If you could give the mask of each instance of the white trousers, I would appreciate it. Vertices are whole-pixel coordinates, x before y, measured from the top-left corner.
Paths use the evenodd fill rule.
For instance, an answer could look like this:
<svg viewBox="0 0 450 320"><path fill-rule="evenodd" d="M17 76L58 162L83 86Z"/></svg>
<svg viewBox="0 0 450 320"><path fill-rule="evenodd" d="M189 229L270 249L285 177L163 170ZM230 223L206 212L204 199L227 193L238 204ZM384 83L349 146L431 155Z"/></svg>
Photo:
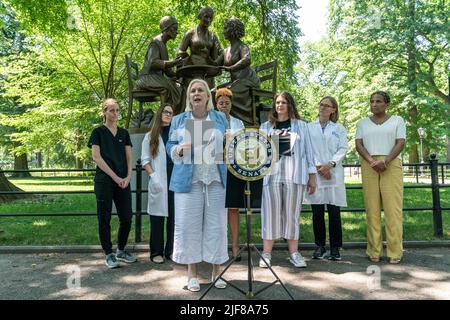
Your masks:
<svg viewBox="0 0 450 320"><path fill-rule="evenodd" d="M174 240L173 261L180 264L191 264L198 263L203 261L214 264L221 264L229 260L227 246L227 211L225 207L225 189L221 183L217 182L212 182L209 186L201 182L197 182L192 185L192 190L188 193L175 193L175 221Z"/></svg>
<svg viewBox="0 0 450 320"><path fill-rule="evenodd" d="M276 240L282 238L292 240L298 240L300 232L299 229L301 206L303 193L303 186L292 183L270 183L264 186L263 185L261 216L262 239L266 240Z"/></svg>

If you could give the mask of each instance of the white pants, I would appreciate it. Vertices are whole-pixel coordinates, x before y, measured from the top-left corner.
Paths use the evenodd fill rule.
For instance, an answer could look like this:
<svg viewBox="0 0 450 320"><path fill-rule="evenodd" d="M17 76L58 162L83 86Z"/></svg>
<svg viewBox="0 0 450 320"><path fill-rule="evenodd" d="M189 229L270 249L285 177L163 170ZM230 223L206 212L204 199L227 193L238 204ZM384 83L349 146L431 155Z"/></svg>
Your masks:
<svg viewBox="0 0 450 320"><path fill-rule="evenodd" d="M192 190L188 193L175 193L175 223L174 240L173 261L182 264L191 264L198 263L203 261L214 264L221 264L229 260L227 246L227 212L225 206L225 189L221 183L213 181L210 185L206 185L201 182L197 182L192 185Z"/></svg>
<svg viewBox="0 0 450 320"><path fill-rule="evenodd" d="M269 183L263 187L262 199L261 216L262 238L265 240L276 240L282 238L290 240L298 240L300 231L299 230L300 216L303 190L303 186L292 183Z"/></svg>

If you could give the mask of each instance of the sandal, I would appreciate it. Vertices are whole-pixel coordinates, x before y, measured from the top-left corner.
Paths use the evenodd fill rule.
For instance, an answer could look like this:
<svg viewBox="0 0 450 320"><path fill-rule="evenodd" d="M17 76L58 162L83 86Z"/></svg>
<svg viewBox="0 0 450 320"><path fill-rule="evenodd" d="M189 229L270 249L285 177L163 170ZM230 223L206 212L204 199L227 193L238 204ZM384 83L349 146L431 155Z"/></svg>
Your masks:
<svg viewBox="0 0 450 320"><path fill-rule="evenodd" d="M380 262L380 258L378 257L373 257L369 256L368 258L371 262L375 262L376 263Z"/></svg>
<svg viewBox="0 0 450 320"><path fill-rule="evenodd" d="M389 261L390 264L399 264L401 261L401 259L397 258L390 258Z"/></svg>
<svg viewBox="0 0 450 320"><path fill-rule="evenodd" d="M238 256L232 256L232 259L237 262L240 262L242 259L241 254L236 255Z"/></svg>
<svg viewBox="0 0 450 320"><path fill-rule="evenodd" d="M238 255L236 256L232 254L232 259L237 262L240 262L242 259L241 254L239 250L241 249L239 247L238 251Z"/></svg>
<svg viewBox="0 0 450 320"><path fill-rule="evenodd" d="M196 292L200 291L200 286L199 282L197 278L190 278L187 285L187 289L192 292Z"/></svg>
<svg viewBox="0 0 450 320"><path fill-rule="evenodd" d="M219 289L223 289L226 288L227 284L222 278L219 278L214 284L215 287ZM212 278L212 282L214 282L216 278L213 275Z"/></svg>

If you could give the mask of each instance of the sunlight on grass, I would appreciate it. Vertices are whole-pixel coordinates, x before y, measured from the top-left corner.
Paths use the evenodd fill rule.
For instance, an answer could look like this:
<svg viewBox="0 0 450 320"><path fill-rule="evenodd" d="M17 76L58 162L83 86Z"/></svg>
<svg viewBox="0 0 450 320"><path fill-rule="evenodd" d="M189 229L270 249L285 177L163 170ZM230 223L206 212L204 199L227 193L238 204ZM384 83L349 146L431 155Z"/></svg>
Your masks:
<svg viewBox="0 0 450 320"><path fill-rule="evenodd" d="M0 217L0 245L70 245L99 244L97 216L85 217L67 217ZM96 213L96 207L95 194L37 195L33 198L0 204L0 213L32 213L36 214L57 213ZM60 191L93 190L93 177L37 177L36 178L10 179L17 185L25 190L42 191ZM404 212L404 240L434 240L433 221L433 215L431 211ZM366 241L366 218L364 212L342 212L343 241ZM404 207L432 207L432 195L430 189L405 189ZM300 219L300 243L314 241L312 222L312 213L302 211ZM347 190L348 208L364 208L362 190L353 190ZM251 242L256 243L262 243L261 234L260 215L255 213L252 220ZM442 240L450 240L450 211L442 211L444 236ZM149 237L149 218L145 213L142 217L142 243L148 243ZM440 189L441 203L443 208L450 206L450 189ZM240 235L241 243L245 242L246 228L245 215L241 215ZM117 239L118 219L115 215L111 222L112 239ZM129 239L129 244L135 243L135 217L133 217L133 224ZM361 182L353 181L347 186L359 186ZM303 210L309 210L310 206L303 206ZM326 224L328 230L328 218L326 214ZM277 240L278 244L285 240Z"/></svg>
<svg viewBox="0 0 450 320"><path fill-rule="evenodd" d="M39 220L35 221L31 224L34 226L43 227L48 225L48 222L45 220Z"/></svg>

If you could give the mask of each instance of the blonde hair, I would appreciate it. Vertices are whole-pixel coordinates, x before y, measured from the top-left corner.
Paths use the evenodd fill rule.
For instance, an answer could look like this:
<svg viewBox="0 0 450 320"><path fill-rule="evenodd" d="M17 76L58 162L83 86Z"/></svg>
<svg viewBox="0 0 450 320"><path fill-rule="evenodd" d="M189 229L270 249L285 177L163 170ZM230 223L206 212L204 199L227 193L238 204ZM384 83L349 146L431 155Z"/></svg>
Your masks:
<svg viewBox="0 0 450 320"><path fill-rule="evenodd" d="M330 96L325 96L327 97L324 97L320 100L319 105L326 99L328 99L331 103L334 108L335 108L335 112L330 115L330 121L337 123L337 122L339 118L339 109L337 101L334 97Z"/></svg>
<svg viewBox="0 0 450 320"><path fill-rule="evenodd" d="M112 98L108 98L104 100L102 104L102 110L103 112L106 111L107 107L112 104L115 104L120 107L119 104L116 99Z"/></svg>
<svg viewBox="0 0 450 320"><path fill-rule="evenodd" d="M104 123L106 120L106 118L104 114L109 106L112 104L114 104L118 106L120 109L120 106L116 99L112 98L108 98L104 100L102 104L102 112L101 116L102 116Z"/></svg>
<svg viewBox="0 0 450 320"><path fill-rule="evenodd" d="M232 91L225 87L217 90L215 95L215 99L218 100L219 97L224 96L229 97L231 99L233 96Z"/></svg>
<svg viewBox="0 0 450 320"><path fill-rule="evenodd" d="M193 79L189 84L189 85L186 92L186 106L185 111L192 111L192 107L190 103L190 92L192 87L194 83L198 83L197 82L202 84L208 96L207 111L215 110L213 104L212 100L212 96L208 85L205 80L199 79Z"/></svg>

